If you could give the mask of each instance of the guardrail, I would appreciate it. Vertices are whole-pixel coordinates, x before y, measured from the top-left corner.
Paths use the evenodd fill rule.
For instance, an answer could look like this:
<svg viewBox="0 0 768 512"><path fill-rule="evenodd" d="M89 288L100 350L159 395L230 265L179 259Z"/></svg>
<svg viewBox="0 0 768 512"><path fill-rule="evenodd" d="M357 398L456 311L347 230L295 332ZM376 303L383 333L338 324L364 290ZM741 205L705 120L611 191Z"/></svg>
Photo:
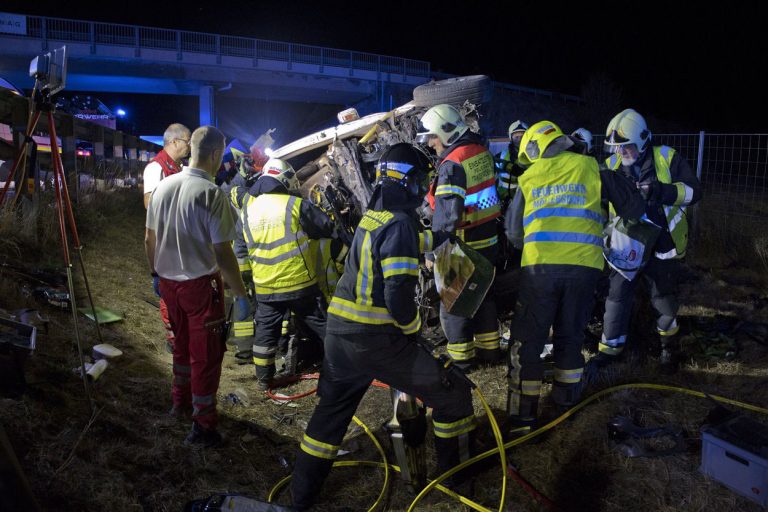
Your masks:
<svg viewBox="0 0 768 512"><path fill-rule="evenodd" d="M417 77L431 77L431 67L429 62L370 53L252 38L167 29L35 16L26 16L26 34L7 34L13 37L37 38L44 41L71 42L90 44L94 54L96 45L107 45L132 47L138 50L145 49L171 50L178 52L180 59L183 52L210 54L219 56L264 59L304 64L313 64L321 67L330 66L387 73L394 73Z"/></svg>

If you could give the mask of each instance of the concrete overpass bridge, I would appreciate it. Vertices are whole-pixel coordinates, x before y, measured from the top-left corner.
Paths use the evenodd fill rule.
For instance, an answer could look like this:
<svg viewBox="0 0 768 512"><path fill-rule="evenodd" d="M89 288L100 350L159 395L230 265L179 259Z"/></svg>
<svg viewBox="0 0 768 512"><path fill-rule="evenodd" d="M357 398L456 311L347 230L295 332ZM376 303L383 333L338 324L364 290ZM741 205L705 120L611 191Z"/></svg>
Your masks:
<svg viewBox="0 0 768 512"><path fill-rule="evenodd" d="M215 124L216 95L226 91L227 96L249 99L355 105L364 113L391 108L391 99L430 79L430 66L428 62L354 51L250 38L138 26L0 13L0 75L19 87L31 89L33 82L27 72L32 57L63 45L67 45L68 61L67 92L79 91L189 95L199 97L200 124Z"/></svg>

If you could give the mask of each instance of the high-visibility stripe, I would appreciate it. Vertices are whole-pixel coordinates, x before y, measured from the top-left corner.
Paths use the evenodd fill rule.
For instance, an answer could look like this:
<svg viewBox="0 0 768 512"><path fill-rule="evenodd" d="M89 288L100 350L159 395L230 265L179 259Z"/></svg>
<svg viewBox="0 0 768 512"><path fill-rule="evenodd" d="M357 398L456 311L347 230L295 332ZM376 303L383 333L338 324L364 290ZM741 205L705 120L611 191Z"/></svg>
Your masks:
<svg viewBox="0 0 768 512"><path fill-rule="evenodd" d="M393 257L383 259L381 263L381 267L384 279L396 275L407 275L418 276L418 259L407 257Z"/></svg>
<svg viewBox="0 0 768 512"><path fill-rule="evenodd" d="M600 342L598 346L600 354L602 353L613 356L617 356L622 353L624 346L615 347L611 347Z"/></svg>
<svg viewBox="0 0 768 512"><path fill-rule="evenodd" d="M253 358L253 362L255 366L269 367L273 366L275 362L275 357L273 356L270 358L266 358L258 357L254 355Z"/></svg>
<svg viewBox="0 0 768 512"><path fill-rule="evenodd" d="M657 333L661 336L672 336L678 333L679 331L679 326L677 323L676 319L674 319L672 325L668 328L665 330L663 330L658 327L657 328Z"/></svg>
<svg viewBox="0 0 768 512"><path fill-rule="evenodd" d="M173 373L175 374L186 375L190 375L191 373L191 366L178 364L174 363L173 366Z"/></svg>
<svg viewBox="0 0 768 512"><path fill-rule="evenodd" d="M250 264L249 261L245 260L245 261L238 259L238 263L239 271L242 272L246 272L251 270Z"/></svg>
<svg viewBox="0 0 768 512"><path fill-rule="evenodd" d="M360 250L360 268L358 272L356 284L356 296L362 305L366 305L372 302L371 292L373 283L373 270L371 254L371 239L370 232L366 232L363 239Z"/></svg>
<svg viewBox="0 0 768 512"><path fill-rule="evenodd" d="M405 325L395 324L401 328L403 332L407 335L412 334L418 332L421 328L421 324L422 324L419 312L417 311L413 321Z"/></svg>
<svg viewBox="0 0 768 512"><path fill-rule="evenodd" d="M309 250L309 239L305 236L298 239L294 242L300 244L292 249L272 257L258 256L254 254L250 256L253 263L265 265L271 265L285 261L293 257L301 255ZM281 245L293 245L294 241L292 241Z"/></svg>
<svg viewBox="0 0 768 512"><path fill-rule="evenodd" d="M449 439L457 437L470 432L475 429L476 424L475 416L471 415L457 421L449 423L443 423L433 420L433 425L435 436L440 438Z"/></svg>
<svg viewBox="0 0 768 512"><path fill-rule="evenodd" d="M254 325L253 320L247 320L243 321L238 321L233 323L233 330L234 336L239 337L247 337L254 336Z"/></svg>
<svg viewBox="0 0 768 512"><path fill-rule="evenodd" d="M434 240L432 231L427 230L419 234L419 252L422 253L431 252L433 249Z"/></svg>
<svg viewBox="0 0 768 512"><path fill-rule="evenodd" d="M603 239L599 236L585 233L563 232L550 231L548 232L535 232L525 237L524 243L539 242L566 242L588 244L602 247L603 243Z"/></svg>
<svg viewBox="0 0 768 512"><path fill-rule="evenodd" d="M554 372L554 380L558 382L563 383L569 384L578 383L581 379L583 371L583 368L564 370L555 367Z"/></svg>
<svg viewBox="0 0 768 512"><path fill-rule="evenodd" d="M447 345L447 351L449 356L456 361L466 361L475 357L474 342L463 342L453 343L449 342Z"/></svg>
<svg viewBox="0 0 768 512"><path fill-rule="evenodd" d="M542 208L534 211L523 219L523 226L525 227L535 220L544 218L553 217L582 218L596 222L602 226L603 220L602 214L587 209L577 208L552 207L550 208Z"/></svg>
<svg viewBox="0 0 768 512"><path fill-rule="evenodd" d="M474 337L475 341L488 341L492 340L497 339L499 338L499 334L498 331L491 331L493 332L483 333L478 333L474 334Z"/></svg>
<svg viewBox="0 0 768 512"><path fill-rule="evenodd" d="M616 338L608 339L603 334L601 341L601 343L607 346L612 347L622 347L625 345L627 337L626 335L622 335Z"/></svg>
<svg viewBox="0 0 768 512"><path fill-rule="evenodd" d="M336 458L340 447L319 441L312 438L305 433L300 446L301 450L313 456L331 460Z"/></svg>
<svg viewBox="0 0 768 512"><path fill-rule="evenodd" d="M256 285L254 287L257 295L269 295L275 293L285 293L294 291L306 288L313 285L317 283L317 278L315 277L307 281L291 286L282 286L278 288L273 288Z"/></svg>
<svg viewBox="0 0 768 512"><path fill-rule="evenodd" d="M521 394L529 396L539 396L541 388L541 381L535 380L522 380L520 383L520 388Z"/></svg>
<svg viewBox="0 0 768 512"><path fill-rule="evenodd" d="M215 398L215 394L203 395L196 395L192 394L192 402L194 406L194 404L205 405L210 405L214 403Z"/></svg>
<svg viewBox="0 0 768 512"><path fill-rule="evenodd" d="M328 313L345 319L367 324L380 325L389 324L393 324L394 320L386 308L359 304L351 301L334 296L332 299L328 309Z"/></svg>
<svg viewBox="0 0 768 512"><path fill-rule="evenodd" d="M493 246L498 243L498 235L495 235L489 238L475 241L469 241L465 243L474 249L482 249Z"/></svg>
<svg viewBox="0 0 768 512"><path fill-rule="evenodd" d="M435 191L435 196L448 195L457 195L465 199L467 192L463 187L453 185L438 185Z"/></svg>

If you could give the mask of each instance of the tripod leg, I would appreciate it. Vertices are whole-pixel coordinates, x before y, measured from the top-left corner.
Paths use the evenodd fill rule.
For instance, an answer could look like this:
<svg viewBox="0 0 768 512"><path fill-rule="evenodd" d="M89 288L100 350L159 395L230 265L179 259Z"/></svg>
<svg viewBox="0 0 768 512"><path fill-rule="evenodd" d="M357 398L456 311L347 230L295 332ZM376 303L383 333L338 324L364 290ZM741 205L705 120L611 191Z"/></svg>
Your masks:
<svg viewBox="0 0 768 512"><path fill-rule="evenodd" d="M64 215L63 189L62 184L66 184L55 132L55 127L52 112L48 113L52 158L54 165L54 184L58 217L64 261L66 266L71 307L73 319L73 324L79 357L84 388L90 411L92 415L94 411L93 404L88 383L88 377L86 373L77 315L77 310L72 270L68 245Z"/></svg>
<svg viewBox="0 0 768 512"><path fill-rule="evenodd" d="M61 182L63 191L62 196L63 204L66 210L70 229L73 237L74 247L76 249L81 268L89 302L96 326L98 341L103 344L103 341L100 326L92 296L82 254L82 245L80 241L74 217L67 184L64 178L64 171L60 156L57 149L54 165L57 167L62 178ZM48 115L51 139L56 141L56 132L53 117L53 113L49 111Z"/></svg>
<svg viewBox="0 0 768 512"><path fill-rule="evenodd" d="M0 205L2 205L10 185L14 178L19 167L19 165L26 153L28 141L36 126L41 114L38 110L33 117L26 133L24 140L15 160L4 186L0 194ZM18 191L16 191L16 195L18 196Z"/></svg>

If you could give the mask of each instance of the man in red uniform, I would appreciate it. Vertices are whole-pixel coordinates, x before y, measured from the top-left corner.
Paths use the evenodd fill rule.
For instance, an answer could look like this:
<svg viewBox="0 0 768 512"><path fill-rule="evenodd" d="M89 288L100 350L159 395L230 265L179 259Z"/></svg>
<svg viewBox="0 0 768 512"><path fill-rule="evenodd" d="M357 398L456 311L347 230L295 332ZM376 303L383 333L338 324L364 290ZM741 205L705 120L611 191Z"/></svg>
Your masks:
<svg viewBox="0 0 768 512"><path fill-rule="evenodd" d="M235 321L241 321L251 314L250 306L231 244L235 236L235 220L227 197L212 180L220 165L225 146L223 133L213 127L204 125L191 134L191 163L180 172L163 180L154 191L147 209L145 247L152 275L167 305L171 324L176 335L174 347L173 413L192 406L193 429L184 444L198 444L207 447L218 445L222 439L217 430L216 396L225 346L225 313L222 277L234 292L236 307Z"/></svg>
<svg viewBox="0 0 768 512"><path fill-rule="evenodd" d="M163 137L164 147L145 167L143 175L143 185L144 193L143 198L145 209L147 208L151 194L163 178L178 173L180 169L180 161L189 155L190 130L182 124L175 123L168 126ZM170 325L166 303L161 297L159 303L161 317L166 333L166 349L172 353L174 341L174 333ZM155 294L160 297L159 290L155 287Z"/></svg>

